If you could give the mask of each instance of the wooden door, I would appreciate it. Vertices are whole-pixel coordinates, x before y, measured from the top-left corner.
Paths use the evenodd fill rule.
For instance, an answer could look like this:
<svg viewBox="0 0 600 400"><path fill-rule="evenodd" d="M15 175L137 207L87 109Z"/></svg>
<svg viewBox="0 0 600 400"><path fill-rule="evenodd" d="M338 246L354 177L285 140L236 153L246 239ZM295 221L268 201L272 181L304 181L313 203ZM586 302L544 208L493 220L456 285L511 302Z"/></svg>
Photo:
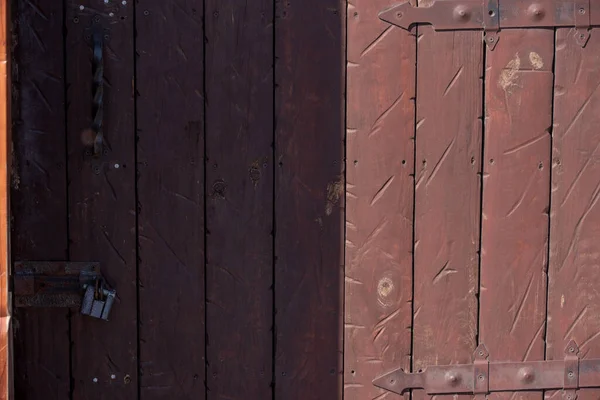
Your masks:
<svg viewBox="0 0 600 400"><path fill-rule="evenodd" d="M600 130L600 29L591 28L588 43L581 43L588 26L600 22L600 3L564 1L505 1L495 2L421 0L418 7L435 7L419 14L408 5L392 10L391 19L419 16L421 24L404 29L379 19L379 13L402 2L355 0L348 4L347 178L344 399L400 398L373 385L372 380L399 367L414 374L436 365L471 364L476 346L485 344L491 361L563 360L565 347L572 339L579 345L581 359L600 357L600 290L600 204ZM544 389L562 388L564 374L552 383L534 390L489 394L490 398L542 399ZM498 17L501 30L482 37L481 20ZM579 390L579 398L596 398L597 390ZM458 25L447 31L435 30L444 23ZM413 398L425 398L424 390L413 390ZM490 385L496 379L490 366ZM465 30L460 24L476 24Z"/></svg>

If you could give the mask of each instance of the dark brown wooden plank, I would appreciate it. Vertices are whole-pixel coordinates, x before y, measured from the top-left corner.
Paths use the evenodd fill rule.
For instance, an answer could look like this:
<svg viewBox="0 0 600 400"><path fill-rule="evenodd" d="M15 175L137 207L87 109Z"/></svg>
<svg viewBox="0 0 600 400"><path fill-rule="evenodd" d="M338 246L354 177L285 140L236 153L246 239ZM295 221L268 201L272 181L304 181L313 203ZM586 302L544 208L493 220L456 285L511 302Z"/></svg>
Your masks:
<svg viewBox="0 0 600 400"><path fill-rule="evenodd" d="M482 118L482 100L483 52L480 32L435 32L430 26L419 27L418 36L416 161L414 299L413 343L413 371L439 364L470 363L477 343L479 242ZM413 392L413 399L424 398L424 391Z"/></svg>
<svg viewBox="0 0 600 400"><path fill-rule="evenodd" d="M272 397L273 321L273 170L273 2L268 0L249 2L234 0L206 0L206 54L207 182L206 189L207 223L207 379L208 399L268 399Z"/></svg>
<svg viewBox="0 0 600 400"><path fill-rule="evenodd" d="M68 256L65 145L63 19L63 2L44 0L33 0L29 2L14 2L14 31L17 36L13 72L15 88L13 102L13 164L11 210L13 218L11 243L13 260L65 260ZM64 309L14 309L15 381L15 399L69 399L69 330L68 311Z"/></svg>
<svg viewBox="0 0 600 400"><path fill-rule="evenodd" d="M598 132L600 99L600 42L591 39L583 49L574 42L571 29L558 29L556 39L556 70L554 100L553 154L550 245L548 323L547 359L560 359L564 357L564 349L569 340L574 339L579 345L582 357L600 358L600 320L597 316L600 309L598 262L600 251L598 240L600 224L600 167L599 161L600 136ZM579 391L578 399L598 398L599 390ZM592 29L591 36L597 38L600 33L600 29Z"/></svg>
<svg viewBox="0 0 600 400"><path fill-rule="evenodd" d="M204 376L205 372L204 277L204 155L203 74L202 0L184 0L170 1L155 0L142 2L136 8L137 52L138 58L136 66L137 100L138 157L137 161L139 221L140 335L140 399L203 399L205 395Z"/></svg>
<svg viewBox="0 0 600 400"><path fill-rule="evenodd" d="M485 92L484 181L483 192L480 307L480 343L486 344L492 360L540 360L544 358L544 336L546 305L549 195L550 191L550 131L552 110L553 58L553 30L530 29L502 31L500 40L494 51L487 50ZM541 392L519 393L521 399L541 399ZM509 398L511 393L493 394L493 398Z"/></svg>
<svg viewBox="0 0 600 400"><path fill-rule="evenodd" d="M375 377L391 369L410 366L411 328L413 214L414 184L414 110L416 39L415 35L382 22L378 17L378 12L390 4L387 0L370 2L352 2L348 9L348 38L347 181L345 309L344 397L349 400L375 398L384 392L371 384Z"/></svg>
<svg viewBox="0 0 600 400"><path fill-rule="evenodd" d="M72 371L73 397L77 399L135 399L138 395L136 238L134 96L133 90L134 64L132 1L106 3L102 0L68 1L66 50L68 101L67 117L69 178L69 214L70 258L74 261L96 261L101 263L101 269L109 284L117 290L117 296L108 322L75 313L72 319ZM85 30L97 15L101 16L101 24L110 29L109 38L104 49L105 68L104 125L106 152L96 159L90 154L90 148L83 143L82 133L92 125L92 44L86 40Z"/></svg>
<svg viewBox="0 0 600 400"><path fill-rule="evenodd" d="M276 2L275 53L275 102L276 106L275 153L276 170L275 177L275 302L276 312L275 399L336 399L342 395L342 341L344 229L344 154L345 18L346 3L339 0L314 0L301 2L285 1Z"/></svg>

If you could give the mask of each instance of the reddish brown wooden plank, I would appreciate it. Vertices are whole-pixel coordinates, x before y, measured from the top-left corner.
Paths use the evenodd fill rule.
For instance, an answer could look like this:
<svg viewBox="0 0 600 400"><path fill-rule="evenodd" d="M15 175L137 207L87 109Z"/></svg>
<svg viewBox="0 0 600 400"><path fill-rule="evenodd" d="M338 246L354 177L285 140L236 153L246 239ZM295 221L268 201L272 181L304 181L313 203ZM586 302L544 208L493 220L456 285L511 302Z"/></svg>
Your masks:
<svg viewBox="0 0 600 400"><path fill-rule="evenodd" d="M65 148L63 19L63 3L50 0L33 0L29 2L15 2L14 32L17 36L13 74L15 81L13 108L14 127L13 132L14 169L12 178L11 211L13 216L11 245L13 260L65 260L68 256ZM69 332L68 311L64 309L14 309L15 327L15 399L69 399Z"/></svg>
<svg viewBox="0 0 600 400"><path fill-rule="evenodd" d="M386 1L352 2L348 9L348 63L347 156L348 162L346 199L347 203L346 228L344 395L346 399L375 398L384 392L372 385L372 380L383 372L400 367L409 368L411 339L412 261L414 178L414 109L416 37L408 32L388 25L378 19L378 12L390 4Z"/></svg>
<svg viewBox="0 0 600 400"><path fill-rule="evenodd" d="M9 208L11 167L11 156L8 150L11 142L11 104L12 86L10 53L11 33L11 14L8 0L1 0L0 5L0 98L2 102L0 109L0 258L0 375L0 400L6 400L14 397L13 383L12 336L12 326L11 317L12 311L10 307L8 285L11 258L9 246L10 240L9 226L10 212Z"/></svg>
<svg viewBox="0 0 600 400"><path fill-rule="evenodd" d="M204 186L203 39L201 34L203 11L203 0L184 0L170 1L155 0L142 2L136 8L137 52L136 77L138 97L137 101L138 157L137 162L139 218L140 340L140 399L203 399L205 395L204 376L205 372L204 277Z"/></svg>
<svg viewBox="0 0 600 400"><path fill-rule="evenodd" d="M275 399L334 399L342 396L342 340L343 264L344 150L345 22L346 3L339 0L315 0L300 2L286 0L276 2L275 79L276 126L275 131L275 161L278 165L275 174L275 304L276 310Z"/></svg>
<svg viewBox="0 0 600 400"><path fill-rule="evenodd" d="M480 32L435 32L430 26L419 27L418 35L416 160L415 211L414 317L413 326L413 371L438 364L470 363L477 342L479 243L481 145L482 133L482 100L483 52ZM413 392L413 398L423 398L424 392Z"/></svg>
<svg viewBox="0 0 600 400"><path fill-rule="evenodd" d="M598 161L600 145L600 137L598 133L600 98L600 42L591 39L583 49L574 42L571 29L558 29L556 39L556 70L554 103L553 156L551 214L547 358L560 360L564 355L564 348L570 339L575 339L579 345L582 357L600 358L600 320L597 316L600 309L598 286L600 279L598 272L600 221L600 165ZM598 398L598 390L579 391L579 399ZM595 28L591 33L592 37L599 38L600 30Z"/></svg>
<svg viewBox="0 0 600 400"><path fill-rule="evenodd" d="M98 399L103 398L132 400L138 396L136 239L134 95L133 91L134 65L132 1L105 4L103 0L68 1L66 50L68 101L67 115L69 179L69 214L70 258L74 261L97 260L108 283L117 290L117 296L108 322L74 313L72 320L72 372L73 398ZM104 113L105 153L95 160L82 138L82 132L92 125L92 44L86 40L85 30L96 15L101 15L101 24L110 29L109 38L104 48L105 70Z"/></svg>
<svg viewBox="0 0 600 400"><path fill-rule="evenodd" d="M267 399L272 397L273 321L273 150L273 2L268 0L249 2L234 0L206 0L206 54L207 182L206 189L207 223L207 381L208 399Z"/></svg>
<svg viewBox="0 0 600 400"><path fill-rule="evenodd" d="M550 134L552 103L553 30L502 30L500 41L494 51L487 50L485 93L484 177L482 227L480 309L480 343L486 344L492 360L540 360L544 358L544 337L546 302L546 288L550 162ZM541 399L541 392L518 394L521 399ZM494 398L509 398L510 393L494 394Z"/></svg>

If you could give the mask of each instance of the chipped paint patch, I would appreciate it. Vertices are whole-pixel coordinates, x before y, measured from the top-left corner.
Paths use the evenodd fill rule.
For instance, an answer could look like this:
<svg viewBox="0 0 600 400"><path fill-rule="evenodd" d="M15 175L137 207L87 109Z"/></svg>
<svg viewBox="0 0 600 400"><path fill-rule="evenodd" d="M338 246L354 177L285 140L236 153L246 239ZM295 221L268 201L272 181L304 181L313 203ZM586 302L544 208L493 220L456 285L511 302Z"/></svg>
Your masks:
<svg viewBox="0 0 600 400"><path fill-rule="evenodd" d="M344 186L343 179L340 177L337 181L331 182L327 185L327 199L325 208L325 212L327 216L331 215L333 211L334 206L338 203L342 194L344 190Z"/></svg>
<svg viewBox="0 0 600 400"><path fill-rule="evenodd" d="M542 68L543 68L544 64L542 57L536 52L530 52L529 55L529 59L531 64L534 69L538 70Z"/></svg>
<svg viewBox="0 0 600 400"><path fill-rule="evenodd" d="M501 88L506 91L512 86L514 86L517 78L517 74L521 65L521 60L517 52L514 59L510 60L502 71L500 75L498 83Z"/></svg>

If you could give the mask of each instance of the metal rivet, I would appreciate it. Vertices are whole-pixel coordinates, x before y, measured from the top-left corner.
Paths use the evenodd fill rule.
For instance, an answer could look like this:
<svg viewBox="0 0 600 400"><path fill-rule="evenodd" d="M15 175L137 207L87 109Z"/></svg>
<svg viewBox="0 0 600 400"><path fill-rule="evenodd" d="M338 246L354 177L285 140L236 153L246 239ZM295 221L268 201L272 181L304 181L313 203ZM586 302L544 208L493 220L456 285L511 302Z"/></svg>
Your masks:
<svg viewBox="0 0 600 400"><path fill-rule="evenodd" d="M112 13L111 11L109 14L110 17L113 17L114 15L113 11Z"/></svg>
<svg viewBox="0 0 600 400"><path fill-rule="evenodd" d="M569 371L568 373L568 377L571 378L575 375L574 374L573 371Z"/></svg>
<svg viewBox="0 0 600 400"><path fill-rule="evenodd" d="M107 4L109 3L109 0L104 0L104 3Z"/></svg>
<svg viewBox="0 0 600 400"><path fill-rule="evenodd" d="M147 10L146 10L142 13L146 16L150 15L149 14L149 11Z"/></svg>
<svg viewBox="0 0 600 400"><path fill-rule="evenodd" d="M82 5L80 5L79 8L80 10L84 10L85 7Z"/></svg>
<svg viewBox="0 0 600 400"><path fill-rule="evenodd" d="M484 353L481 349L479 352L479 356L484 356Z"/></svg>
<svg viewBox="0 0 600 400"><path fill-rule="evenodd" d="M538 4L532 4L528 9L528 13L532 19L537 20L539 20L543 18L545 14L544 9Z"/></svg>
<svg viewBox="0 0 600 400"><path fill-rule="evenodd" d="M519 376L521 380L522 381L526 383L530 383L533 381L534 377L534 371L532 368L528 367L524 367L519 370Z"/></svg>
<svg viewBox="0 0 600 400"><path fill-rule="evenodd" d="M483 376L485 375L482 374L478 375L478 379L479 381L483 381L485 377Z"/></svg>
<svg viewBox="0 0 600 400"><path fill-rule="evenodd" d="M403 17L403 13L401 12L397 12L396 14L396 18L399 19L401 19Z"/></svg>
<svg viewBox="0 0 600 400"><path fill-rule="evenodd" d="M467 8L466 8L462 6L459 6L455 8L454 13L454 19L460 21L465 21L469 19L470 19L470 14Z"/></svg>
<svg viewBox="0 0 600 400"><path fill-rule="evenodd" d="M573 353L575 351L574 347L569 347L569 352ZM583 36L582 34L581 36Z"/></svg>
<svg viewBox="0 0 600 400"><path fill-rule="evenodd" d="M93 378L93 382L96 383L98 382L98 378L94 377L96 378Z"/></svg>
<svg viewBox="0 0 600 400"><path fill-rule="evenodd" d="M586 13L586 10L583 8L579 8L579 14L580 14L582 15Z"/></svg>
<svg viewBox="0 0 600 400"><path fill-rule="evenodd" d="M115 165L114 163L114 168L117 169L119 169L120 166L117 162Z"/></svg>
<svg viewBox="0 0 600 400"><path fill-rule="evenodd" d="M114 379L112 380L116 379L116 375L114 374L112 374L111 377L111 379Z"/></svg>
<svg viewBox="0 0 600 400"><path fill-rule="evenodd" d="M446 380L450 386L456 386L460 380L460 376L458 375L453 371L450 371L446 373L445 378Z"/></svg>
<svg viewBox="0 0 600 400"><path fill-rule="evenodd" d="M127 1L123 0L122 2L122 6L123 4L125 6L127 3Z"/></svg>
<svg viewBox="0 0 600 400"><path fill-rule="evenodd" d="M496 14L497 13L493 10L489 10L488 14L490 15L488 16L494 17Z"/></svg>
<svg viewBox="0 0 600 400"><path fill-rule="evenodd" d="M488 40L489 42L493 43L495 41L494 37L489 37Z"/></svg>

